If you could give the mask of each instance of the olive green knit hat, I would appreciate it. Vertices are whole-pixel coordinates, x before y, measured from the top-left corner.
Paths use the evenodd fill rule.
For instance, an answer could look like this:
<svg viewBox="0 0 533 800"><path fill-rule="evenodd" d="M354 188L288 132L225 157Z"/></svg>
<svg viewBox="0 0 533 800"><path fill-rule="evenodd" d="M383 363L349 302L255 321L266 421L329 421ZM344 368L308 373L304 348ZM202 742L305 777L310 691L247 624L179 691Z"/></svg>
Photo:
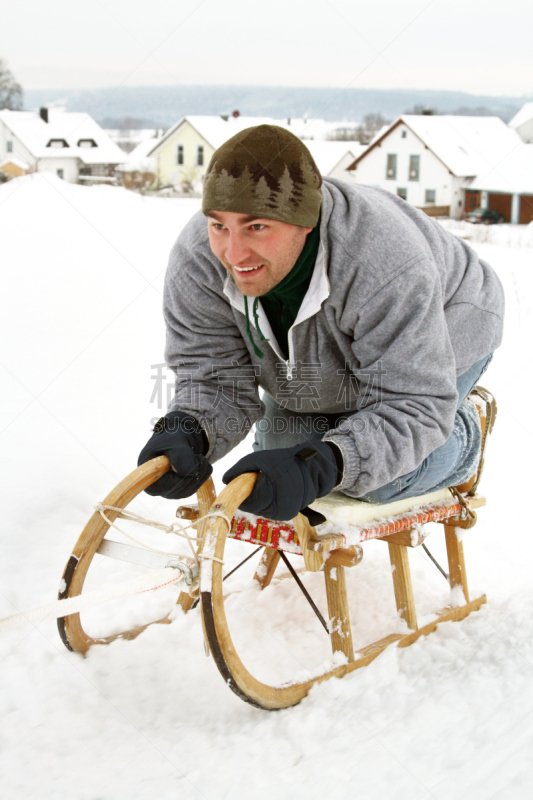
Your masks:
<svg viewBox="0 0 533 800"><path fill-rule="evenodd" d="M278 126L264 124L246 129L236 134L214 152L204 179L202 209L205 215L210 211L227 211L267 218L305 227L316 227L320 211L322 178L309 150L297 136Z"/></svg>

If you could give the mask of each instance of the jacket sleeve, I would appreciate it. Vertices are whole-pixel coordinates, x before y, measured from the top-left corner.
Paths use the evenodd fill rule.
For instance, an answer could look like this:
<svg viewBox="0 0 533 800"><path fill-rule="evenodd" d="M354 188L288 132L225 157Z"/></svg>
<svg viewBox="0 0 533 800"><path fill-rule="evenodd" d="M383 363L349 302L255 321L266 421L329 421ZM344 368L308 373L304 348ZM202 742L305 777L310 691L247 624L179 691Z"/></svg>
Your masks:
<svg viewBox="0 0 533 800"><path fill-rule="evenodd" d="M358 388L357 413L350 416L323 437L340 448L344 462L343 478L337 489L351 496L360 497L415 469L431 452L443 444L452 431L457 401L455 359L445 319L442 287L437 267L425 256L417 262L397 271L387 283L361 303L353 329L354 375Z"/></svg>
<svg viewBox="0 0 533 800"><path fill-rule="evenodd" d="M264 406L259 399L256 368L252 363L241 334L235 322L230 304L223 294L224 276L203 246L190 246L181 236L172 251L166 275L164 293L164 314L166 325L166 362L176 374L175 393L169 409L181 409L198 420L209 439L208 459L212 463L224 456L244 438L256 420L263 414Z"/></svg>

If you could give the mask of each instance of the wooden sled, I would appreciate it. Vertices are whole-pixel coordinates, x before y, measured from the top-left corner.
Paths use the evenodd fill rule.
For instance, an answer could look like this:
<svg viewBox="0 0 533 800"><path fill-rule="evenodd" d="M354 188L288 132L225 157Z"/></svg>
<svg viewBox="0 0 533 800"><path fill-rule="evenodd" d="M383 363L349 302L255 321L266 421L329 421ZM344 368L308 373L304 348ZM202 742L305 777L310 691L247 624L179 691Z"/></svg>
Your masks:
<svg viewBox="0 0 533 800"><path fill-rule="evenodd" d="M368 664L389 646L407 647L420 637L432 633L441 622L462 620L486 602L486 595L472 599L469 595L462 542L456 529L472 527L476 522L475 509L485 505L485 498L476 493L480 472L478 468L478 474L467 485L376 507L335 493L314 503L313 508L327 518L319 533L301 513L290 523L255 518L238 511L239 506L252 490L256 479L256 473L241 475L225 488L216 499L211 478L198 492L198 507L182 506L176 515L197 521L198 549L202 563L199 596L204 633L209 650L225 682L243 700L259 708L278 709L294 705L304 698L315 683L344 675ZM284 560L294 578L301 584L285 553L302 555L305 570L324 573L329 621L322 620L330 635L332 652L344 654L344 662L306 680L271 686L256 679L243 664L232 641L224 608L223 583L223 565L225 545L229 537L264 547L255 576L262 590L270 584L280 559ZM397 610L410 629L408 633L394 633L355 652L353 647L344 569L356 566L363 558L361 543L371 538L388 542ZM431 521L443 524L448 558L450 587L460 589L461 604L440 609L430 623L418 628L409 567L408 549L423 544L423 526ZM79 538L64 571L59 599L81 594L88 569L96 553L106 554L103 540L110 524L96 511ZM137 468L104 499L104 505L124 509L141 492L170 469L168 459L162 455ZM57 620L59 631L66 648L84 654L93 644L106 644L118 638L134 638L145 629L145 625L109 637L93 638L84 631L78 613ZM484 444L494 422L495 404L489 395L485 415L481 414ZM180 592L177 603L187 612L195 603L197 592ZM111 523L120 516L119 510L106 512ZM203 518L208 511L218 515ZM320 612L309 597L319 617ZM169 622L166 617L155 622Z"/></svg>

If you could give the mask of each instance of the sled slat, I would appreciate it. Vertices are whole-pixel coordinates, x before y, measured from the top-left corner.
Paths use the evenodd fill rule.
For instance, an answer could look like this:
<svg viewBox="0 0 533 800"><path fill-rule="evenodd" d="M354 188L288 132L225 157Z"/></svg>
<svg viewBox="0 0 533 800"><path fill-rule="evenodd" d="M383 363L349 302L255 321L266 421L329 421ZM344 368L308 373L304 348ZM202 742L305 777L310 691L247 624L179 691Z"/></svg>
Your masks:
<svg viewBox="0 0 533 800"><path fill-rule="evenodd" d="M468 604L469 600L469 596L464 555L463 543L459 540L456 532L456 528L450 525L445 525L445 536L449 567L450 583L452 589L459 585L462 588L465 600Z"/></svg>
<svg viewBox="0 0 533 800"><path fill-rule="evenodd" d="M280 559L280 552L271 548L265 547L263 552L257 569L254 575L254 579L258 582L262 590L270 584Z"/></svg>
<svg viewBox="0 0 533 800"><path fill-rule="evenodd" d="M351 548L342 548L330 552L327 561L327 563L331 566L351 567L361 562L363 555L363 549L357 545Z"/></svg>
<svg viewBox="0 0 533 800"><path fill-rule="evenodd" d="M422 544L426 538L420 530L407 530L377 538L380 540L408 547L416 547Z"/></svg>
<svg viewBox="0 0 533 800"><path fill-rule="evenodd" d="M389 545L389 551L397 609L400 615L407 623L412 630L417 630L417 621L409 565L407 548L405 546L390 542Z"/></svg>
<svg viewBox="0 0 533 800"><path fill-rule="evenodd" d="M194 522L198 520L199 516L199 509L197 504L190 504L188 505L179 506L176 512L176 517L180 519L185 519Z"/></svg>
<svg viewBox="0 0 533 800"><path fill-rule="evenodd" d="M332 566L328 560L324 567L331 640L333 653L340 651L346 655L350 663L354 661L354 652L349 615L349 611L344 568L340 566Z"/></svg>

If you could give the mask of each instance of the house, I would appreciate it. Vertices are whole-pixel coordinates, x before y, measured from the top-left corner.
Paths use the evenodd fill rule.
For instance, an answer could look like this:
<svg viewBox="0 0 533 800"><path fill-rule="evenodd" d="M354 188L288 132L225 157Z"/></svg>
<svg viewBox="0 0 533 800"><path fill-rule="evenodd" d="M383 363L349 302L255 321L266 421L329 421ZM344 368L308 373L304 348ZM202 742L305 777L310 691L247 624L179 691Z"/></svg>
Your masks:
<svg viewBox="0 0 533 800"><path fill-rule="evenodd" d="M526 143L533 143L533 103L529 102L524 105L517 114L513 117L509 123L509 127L510 127L517 131L521 138Z"/></svg>
<svg viewBox="0 0 533 800"><path fill-rule="evenodd" d="M376 137L367 148L348 168L356 182L377 186L398 195L430 215L460 218L462 214L480 205L499 210L504 207L507 221L519 222L519 198L512 203L509 199L514 194L530 194L533 190L527 181L519 186L512 183L515 166L506 171L502 166L508 158L514 163L516 149L523 153L520 136L497 117L479 117L416 115L402 115Z"/></svg>
<svg viewBox="0 0 533 800"><path fill-rule="evenodd" d="M323 120L291 119L278 120L266 117L245 117L234 111L233 115L211 116L192 115L183 117L161 137L145 155L156 160L156 178L154 186L158 188L165 186L185 186L200 189L213 152L235 134L247 128L263 124L277 125L291 131L304 140L308 146L311 141L325 138L329 128ZM342 157L341 153L333 164L327 159L327 167L343 171L339 164ZM351 149L354 142L329 142L333 145L344 145L344 153Z"/></svg>
<svg viewBox="0 0 533 800"><path fill-rule="evenodd" d="M512 223L527 224L533 221L533 144L520 143L512 150L498 163L497 168L488 174L476 176L465 190L466 204L467 210L479 207L488 207L504 215L505 220Z"/></svg>
<svg viewBox="0 0 533 800"><path fill-rule="evenodd" d="M61 110L41 108L39 112L0 110L0 162L8 160L25 163L28 167L27 171L50 172L71 183L82 183L115 182L114 171L116 166L125 160L125 155L119 148L89 115L82 113L66 112Z"/></svg>
<svg viewBox="0 0 533 800"><path fill-rule="evenodd" d="M305 140L305 144L308 148L322 176L336 178L349 182L351 179L351 174L347 172L347 167L351 165L354 161L367 147L355 141L309 140Z"/></svg>
<svg viewBox="0 0 533 800"><path fill-rule="evenodd" d="M145 190L149 188L155 183L156 159L147 155L147 153L154 149L157 140L154 136L139 142L135 148L127 156L125 162L116 168L116 172L121 173L123 186L128 189Z"/></svg>
<svg viewBox="0 0 533 800"><path fill-rule="evenodd" d="M2 173L9 178L13 178L22 176L28 173L30 169L30 165L14 157L8 157L0 162L0 173Z"/></svg>
<svg viewBox="0 0 533 800"><path fill-rule="evenodd" d="M154 158L156 163L156 175L155 186L159 188L165 186L193 186L200 188L203 182L208 164L214 151L228 139L241 130L270 120L237 116L210 116L190 115L182 118L161 137L146 154L147 157Z"/></svg>

